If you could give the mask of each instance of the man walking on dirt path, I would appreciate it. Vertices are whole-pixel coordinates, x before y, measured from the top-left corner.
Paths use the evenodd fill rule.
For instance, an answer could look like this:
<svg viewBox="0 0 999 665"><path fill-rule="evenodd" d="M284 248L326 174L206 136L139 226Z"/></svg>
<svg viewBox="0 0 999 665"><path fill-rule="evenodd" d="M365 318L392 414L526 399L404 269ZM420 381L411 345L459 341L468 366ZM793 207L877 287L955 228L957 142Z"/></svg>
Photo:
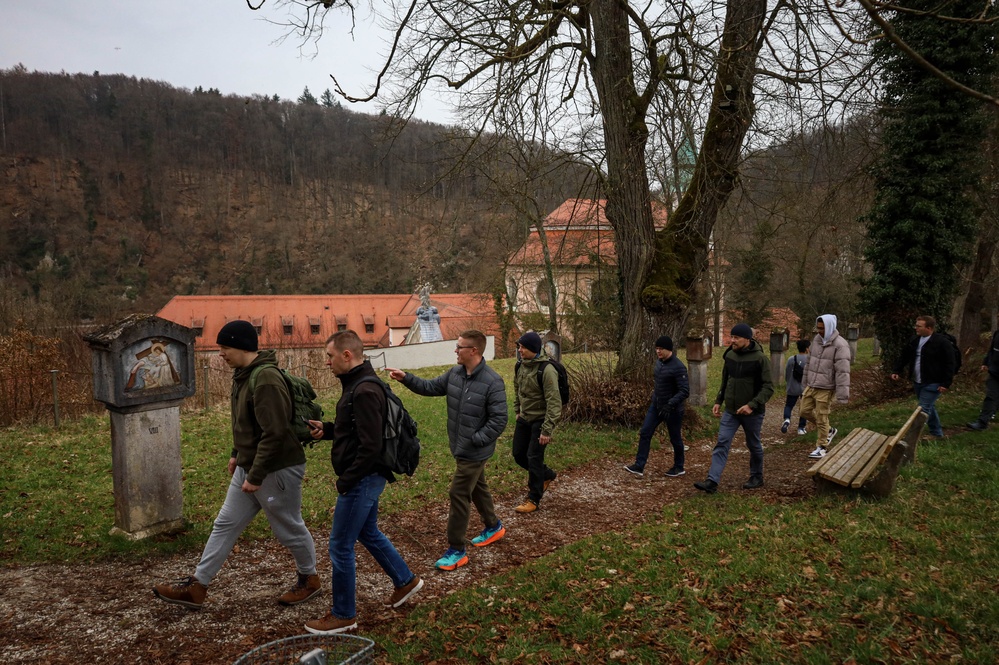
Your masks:
<svg viewBox="0 0 999 665"><path fill-rule="evenodd" d="M830 426L829 417L833 400L840 404L846 404L850 396L851 353L848 342L838 333L836 315L824 314L816 318L815 328L816 334L809 349L809 358L803 377L805 388L801 398L799 417L815 424L817 429L817 447L808 456L813 459L822 459L827 453L827 448L839 431Z"/></svg>
<svg viewBox="0 0 999 665"><path fill-rule="evenodd" d="M355 332L348 329L333 334L326 343L327 364L342 383L342 394L336 406L335 421L331 423L309 420L313 438L331 440L331 460L336 476L337 496L329 542L329 553L332 565L332 607L324 617L306 622L305 629L314 634L335 634L357 629L355 544L360 541L393 582L394 590L384 605L391 607L400 607L423 587L422 579L412 573L392 543L377 526L379 498L387 483L396 481L394 475L382 462L384 425L387 417L387 400L384 386L363 354L363 343Z"/></svg>
<svg viewBox="0 0 999 665"><path fill-rule="evenodd" d="M469 505L474 504L484 524L484 530L471 541L474 546L482 547L502 539L506 531L496 513L485 475L486 462L494 455L497 440L507 426L508 414L504 381L486 362L483 356L487 339L481 331L467 329L458 336L456 348L457 365L434 379L422 379L400 369L388 368L389 376L417 394L428 396L446 396L448 421L447 425L450 449L456 465L449 492L450 504L447 527L448 548L434 566L443 570L453 570L468 563L465 542L469 519Z"/></svg>
<svg viewBox="0 0 999 665"><path fill-rule="evenodd" d="M172 584L158 584L152 589L157 598L193 609L201 609L207 594L207 587L221 568L239 536L258 512L264 511L276 538L292 553L296 563L297 580L291 588L277 599L281 605L298 605L322 592L316 565L315 542L301 515L302 489L306 461L303 447L291 428L293 408L287 383L278 369L275 350L258 351L257 331L248 321L236 320L224 325L218 335L219 355L234 372L231 406L233 449L228 461L229 487L194 575ZM259 367L258 373L252 391L250 376Z"/></svg>
<svg viewBox="0 0 999 665"><path fill-rule="evenodd" d="M745 323L738 323L731 329L731 345L724 353L721 386L712 410L713 415L721 418L717 444L714 449L708 477L704 481L694 482L694 487L709 494L716 492L729 455L733 438L739 428L743 429L750 454L750 476L742 489L754 489L763 487L763 453L761 434L766 402L773 394L770 364L759 343L754 340L752 327Z"/></svg>
<svg viewBox="0 0 999 665"><path fill-rule="evenodd" d="M903 348L900 357L893 367L892 380L899 380L902 371L908 369L918 403L922 411L928 415L927 426L930 436L938 438L944 435L942 424L935 406L936 400L949 389L955 372L955 350L953 344L944 336L935 332L936 320L930 315L917 316L914 327L915 334Z"/></svg>

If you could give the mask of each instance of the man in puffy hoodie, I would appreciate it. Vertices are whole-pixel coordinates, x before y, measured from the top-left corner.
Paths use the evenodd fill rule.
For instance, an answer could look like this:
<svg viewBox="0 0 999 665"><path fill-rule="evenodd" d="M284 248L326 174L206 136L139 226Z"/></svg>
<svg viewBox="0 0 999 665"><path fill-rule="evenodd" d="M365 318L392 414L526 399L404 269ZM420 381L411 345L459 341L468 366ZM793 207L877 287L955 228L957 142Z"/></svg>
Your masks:
<svg viewBox="0 0 999 665"><path fill-rule="evenodd" d="M750 476L742 489L755 489L763 486L763 451L761 439L761 431L765 413L765 405L773 393L770 364L759 343L752 339L754 331L747 323L738 323L731 329L731 346L724 352L721 385L712 410L713 416L721 418L717 443L713 451L710 469L706 480L694 483L694 487L709 494L716 493L730 450L733 439L739 428L743 429L750 454Z"/></svg>
<svg viewBox="0 0 999 665"><path fill-rule="evenodd" d="M809 358L803 378L805 388L801 398L800 417L816 425L817 431L817 446L808 457L819 460L827 454L827 448L839 430L830 426L829 417L833 400L840 404L846 404L850 396L850 379L851 353L848 342L837 332L837 316L830 314L824 314L816 318L815 329L817 333L809 349Z"/></svg>
<svg viewBox="0 0 999 665"><path fill-rule="evenodd" d="M486 344L486 335L476 330L466 330L459 335L456 347L457 365L434 379L422 379L402 370L389 368L389 376L417 394L428 396L446 396L450 450L457 463L449 491L450 503L447 530L448 548L435 565L441 570L453 570L468 563L465 540L469 519L469 503L474 504L485 526L480 535L472 539L472 544L480 548L497 541L505 535L505 527L496 515L493 500L486 481L485 465L494 454L497 440L507 426L508 414L504 381L486 362L483 356Z"/></svg>

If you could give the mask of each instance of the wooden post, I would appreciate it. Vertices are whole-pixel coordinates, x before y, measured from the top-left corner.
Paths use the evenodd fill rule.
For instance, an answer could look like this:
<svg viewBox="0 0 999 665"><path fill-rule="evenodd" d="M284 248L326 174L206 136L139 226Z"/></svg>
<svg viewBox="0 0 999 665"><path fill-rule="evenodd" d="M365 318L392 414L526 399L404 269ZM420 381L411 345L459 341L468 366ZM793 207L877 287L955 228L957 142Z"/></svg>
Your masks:
<svg viewBox="0 0 999 665"><path fill-rule="evenodd" d="M51 375L53 398L54 420L54 424L56 428L60 428L60 415L58 397L58 385L57 376L60 370L50 370Z"/></svg>

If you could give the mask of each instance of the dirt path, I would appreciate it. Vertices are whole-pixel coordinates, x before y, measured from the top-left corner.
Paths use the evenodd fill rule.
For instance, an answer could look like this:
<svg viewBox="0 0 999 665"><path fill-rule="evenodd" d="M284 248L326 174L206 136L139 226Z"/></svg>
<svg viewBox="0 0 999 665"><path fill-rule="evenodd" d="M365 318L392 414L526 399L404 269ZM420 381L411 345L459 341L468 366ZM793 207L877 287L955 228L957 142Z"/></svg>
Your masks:
<svg viewBox="0 0 999 665"><path fill-rule="evenodd" d="M250 649L276 639L304 633L303 622L327 612L329 595L294 608L279 607L274 600L294 579L288 552L273 540L237 546L213 584L204 610L192 612L154 600L150 588L153 583L189 574L197 555L165 557L143 562L31 566L0 569L0 663L153 663L228 664ZM549 553L562 546L597 533L620 530L700 494L691 484L706 476L714 441L689 441L685 477L665 478L672 456L655 449L643 479L636 479L621 468L632 459L608 459L580 468L561 471L538 512L523 516L512 511L523 495L495 496L497 510L507 528L507 536L494 545L469 552L471 563L453 572L436 571L432 565L445 546L446 498L428 507L382 520L381 527L388 534L412 569L426 580L426 586L413 603L428 602ZM811 444L779 432L781 404L770 404L764 429L766 487L755 492L773 502L795 501L812 493L812 482L805 476ZM359 634L397 618L408 609L388 610L380 604L392 591L389 581L362 547L358 550L358 600ZM748 452L738 434L719 491L744 493L740 486L748 476ZM326 585L330 578L325 546L329 527L313 529L320 555L320 573ZM469 537L482 528L473 514ZM558 454L554 449L549 461L558 471Z"/></svg>

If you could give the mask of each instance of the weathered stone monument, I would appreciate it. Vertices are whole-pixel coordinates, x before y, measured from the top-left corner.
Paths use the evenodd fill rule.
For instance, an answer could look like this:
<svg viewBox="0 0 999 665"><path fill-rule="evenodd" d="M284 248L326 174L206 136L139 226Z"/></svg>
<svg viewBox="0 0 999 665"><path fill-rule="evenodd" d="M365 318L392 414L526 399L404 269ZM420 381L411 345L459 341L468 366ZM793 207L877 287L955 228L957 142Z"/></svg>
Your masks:
<svg viewBox="0 0 999 665"><path fill-rule="evenodd" d="M549 357L557 361L561 362L561 350L562 340L561 336L556 333L549 331L545 331L540 334L542 340L544 349Z"/></svg>
<svg viewBox="0 0 999 665"><path fill-rule="evenodd" d="M183 527L182 508L180 406L183 399L195 393L194 330L152 315L132 315L119 322L95 331L85 337L92 351L93 391L95 399L105 404L110 414L113 482L115 505L115 525L112 531L136 539L178 530Z"/></svg>
<svg viewBox="0 0 999 665"><path fill-rule="evenodd" d="M708 404L706 392L708 381L708 365L713 353L712 337L710 332L699 330L691 330L687 333L686 348L690 394L687 401L689 405L702 406Z"/></svg>
<svg viewBox="0 0 999 665"><path fill-rule="evenodd" d="M771 373L772 381L775 387L784 385L785 381L784 371L785 359L785 354L789 346L789 332L787 328L779 327L771 329L770 338L770 349Z"/></svg>
<svg viewBox="0 0 999 665"><path fill-rule="evenodd" d="M857 349L860 329L860 325L856 323L847 323L847 334L846 336L851 354L851 364L855 363L857 354Z"/></svg>

